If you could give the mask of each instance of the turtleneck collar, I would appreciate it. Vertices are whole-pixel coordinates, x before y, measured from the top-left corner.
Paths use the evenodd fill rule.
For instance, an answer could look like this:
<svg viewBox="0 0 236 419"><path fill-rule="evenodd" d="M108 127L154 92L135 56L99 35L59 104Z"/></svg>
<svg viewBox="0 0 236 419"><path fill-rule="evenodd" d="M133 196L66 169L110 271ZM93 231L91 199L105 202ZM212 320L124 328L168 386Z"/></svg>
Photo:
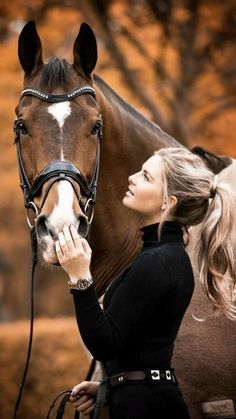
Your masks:
<svg viewBox="0 0 236 419"><path fill-rule="evenodd" d="M163 223L162 231L160 241L158 239L158 228L160 223L157 223L142 227L140 230L143 234L142 238L143 242L143 248L147 247L148 246L160 243L161 242L183 242L183 235L182 226L178 223L174 221L167 221Z"/></svg>

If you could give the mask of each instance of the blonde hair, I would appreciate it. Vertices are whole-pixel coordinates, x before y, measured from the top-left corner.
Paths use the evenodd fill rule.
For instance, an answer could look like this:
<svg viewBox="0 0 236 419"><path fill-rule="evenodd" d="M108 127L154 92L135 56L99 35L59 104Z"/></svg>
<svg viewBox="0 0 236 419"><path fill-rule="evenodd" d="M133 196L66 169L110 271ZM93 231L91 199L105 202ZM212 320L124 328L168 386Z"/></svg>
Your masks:
<svg viewBox="0 0 236 419"><path fill-rule="evenodd" d="M200 238L198 246L198 264L200 275L200 280L209 299L213 305L214 311L221 311L230 319L236 320L236 309L235 300L236 278L232 233L236 224L234 195L226 183L220 182L198 156L183 148L164 148L154 153L161 158L163 165L163 201L167 205L161 219L159 235L164 222L168 219L178 221L187 231L188 227L202 223L200 227ZM170 206L170 196L176 196L177 203L174 207Z"/></svg>

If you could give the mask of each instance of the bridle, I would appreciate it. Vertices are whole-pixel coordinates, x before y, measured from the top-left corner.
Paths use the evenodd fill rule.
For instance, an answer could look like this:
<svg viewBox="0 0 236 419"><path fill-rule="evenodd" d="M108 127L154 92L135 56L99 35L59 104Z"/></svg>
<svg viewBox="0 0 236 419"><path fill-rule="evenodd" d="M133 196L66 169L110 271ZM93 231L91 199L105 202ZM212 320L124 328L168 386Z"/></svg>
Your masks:
<svg viewBox="0 0 236 419"><path fill-rule="evenodd" d="M30 182L26 173L22 157L20 134L20 129L22 121L20 119L16 119L14 126L15 137L14 144L16 144L17 150L17 154L20 182L24 197L24 204L27 210L27 221L31 229L33 227L30 221L28 212L31 208L36 214L36 218L37 218L44 203L51 187L56 182L62 180L66 180L70 182L75 192L81 208L85 215L89 213L90 207L92 207L92 211L89 215L88 223L91 224L93 217L94 205L95 203L99 171L100 161L100 144L102 137L102 120L97 132L97 144L96 157L94 169L90 182L87 181L79 169L72 162L57 160L47 165L37 176L33 183ZM84 94L91 94L96 100L96 95L95 91L91 86L87 85L79 88L76 88L64 94L51 94L45 93L33 88L28 88L24 89L21 95L21 99L25 96L32 96L46 102L55 103L70 101ZM51 179L44 195L40 209L38 209L33 199L37 197L42 190L44 184L50 180ZM77 191L74 185L73 180L77 183L85 196L87 197L87 202L84 203Z"/></svg>
<svg viewBox="0 0 236 419"><path fill-rule="evenodd" d="M102 120L98 127L97 136L97 145L95 165L90 182L87 181L79 169L71 161L54 161L46 166L37 176L31 184L28 178L23 161L21 147L21 137L20 124L23 122L17 118L14 123L14 131L15 135L14 142L17 148L17 155L20 183L23 192L25 209L27 209L27 221L30 229L32 252L32 264L30 278L30 294L31 302L30 306L31 314L29 340L26 361L17 399L14 408L13 419L16 419L28 370L30 360L33 336L34 306L34 274L37 261L37 240L35 228L35 223L32 225L29 217L29 210L31 209L36 213L35 222L39 215L50 189L55 182L65 180L70 182L75 192L81 208L85 216L90 212L90 208L92 208L88 221L89 225L91 224L93 217L97 189L100 161L100 145L102 137ZM51 94L45 93L33 88L25 88L21 95L21 99L25 96L32 96L46 102L55 103L70 101L84 94L91 94L96 100L96 92L91 86L87 85L82 87L78 87L64 94ZM57 418L59 419L63 416L66 403L69 397L70 391L64 391L55 399L50 409L47 417L49 417L50 411L54 404L55 400L63 394L66 393L61 403ZM49 183L39 209L33 200L39 195L42 190L43 186L47 182ZM80 189L87 198L86 204L83 202L75 187L74 182L80 186Z"/></svg>

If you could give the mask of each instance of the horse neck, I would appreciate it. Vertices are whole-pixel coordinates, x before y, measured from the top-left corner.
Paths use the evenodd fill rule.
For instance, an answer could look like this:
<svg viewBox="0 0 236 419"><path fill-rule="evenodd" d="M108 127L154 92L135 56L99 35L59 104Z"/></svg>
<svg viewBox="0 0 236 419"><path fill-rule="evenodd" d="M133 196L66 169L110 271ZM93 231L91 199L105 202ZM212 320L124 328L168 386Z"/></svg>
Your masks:
<svg viewBox="0 0 236 419"><path fill-rule="evenodd" d="M101 148L101 161L95 217L92 227L91 242L92 248L96 249L96 257L94 257L93 267L98 279L98 292L105 289L110 279L121 271L137 253L140 246L140 235L139 231L140 223L139 217L123 207L122 200L127 189L129 175L140 169L142 163L154 153L152 152L162 147L181 146L158 126L149 121L124 101L102 80L96 76L94 79L98 102L100 106L104 124L103 138Z"/></svg>
<svg viewBox="0 0 236 419"><path fill-rule="evenodd" d="M101 109L104 122L104 149L107 145L110 149L109 152L112 153L112 149L117 153L118 150L128 153L129 157L130 158L126 159L129 169L131 161L140 163L146 158L150 156L154 151L164 147L177 147L182 146L177 141L161 129L158 125L151 122L114 92L100 77L95 76L94 79L98 95L98 99Z"/></svg>

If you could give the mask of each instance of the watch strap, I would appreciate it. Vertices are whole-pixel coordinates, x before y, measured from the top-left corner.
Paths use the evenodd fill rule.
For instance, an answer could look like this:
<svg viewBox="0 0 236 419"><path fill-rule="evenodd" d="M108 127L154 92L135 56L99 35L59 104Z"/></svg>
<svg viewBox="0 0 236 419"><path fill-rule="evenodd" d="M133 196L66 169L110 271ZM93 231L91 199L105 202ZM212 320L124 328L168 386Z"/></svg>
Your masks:
<svg viewBox="0 0 236 419"><path fill-rule="evenodd" d="M84 291L86 290L92 286L94 282L93 277L88 277L90 278L79 278L76 282L69 280L68 284L71 291L72 290Z"/></svg>

